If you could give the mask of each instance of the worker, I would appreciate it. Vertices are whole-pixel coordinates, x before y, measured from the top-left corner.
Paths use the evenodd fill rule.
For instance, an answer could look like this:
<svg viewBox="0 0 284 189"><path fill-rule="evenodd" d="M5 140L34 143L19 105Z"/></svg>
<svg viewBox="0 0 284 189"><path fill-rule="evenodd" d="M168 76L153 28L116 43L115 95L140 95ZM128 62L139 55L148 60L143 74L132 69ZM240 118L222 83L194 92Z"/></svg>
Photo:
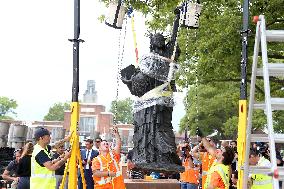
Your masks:
<svg viewBox="0 0 284 189"><path fill-rule="evenodd" d="M231 165L234 158L234 153L233 149L228 146L224 147L221 146L221 149L216 149L216 147L212 146L208 140L204 137L202 132L198 129L197 131L197 135L201 137L202 139L203 144L205 148L210 154L216 158L216 160L210 168L207 174L207 177L205 182L204 189L213 189L217 188L222 189L229 189L229 183L231 172Z"/></svg>
<svg viewBox="0 0 284 189"><path fill-rule="evenodd" d="M64 165L68 158L70 157L71 153L67 151L65 153L62 159L60 156L57 160L52 160L50 152L51 150L51 146L49 145L51 137L50 138L50 133L47 129L43 128L40 128L35 131L34 137L36 141L36 144L33 151L31 161L31 169L30 188L34 189L38 188L51 189L55 189L56 185L55 170L59 169L62 165ZM58 146L65 142L69 141L71 137L71 133L70 135L66 137L62 140L56 143L55 146Z"/></svg>
<svg viewBox="0 0 284 189"><path fill-rule="evenodd" d="M182 164L185 169L185 172L181 173L180 176L181 185L181 189L198 189L199 179L199 166L194 163L193 158L190 153L191 148L190 147L188 144L184 144L186 145L183 145L181 151L182 151L181 156Z"/></svg>
<svg viewBox="0 0 284 189"><path fill-rule="evenodd" d="M202 172L202 188L204 188L208 172L210 168L213 164L216 159L215 160L215 156L213 156L205 149L202 140L200 144L195 146L192 150L191 155L195 158L202 162L201 166ZM207 139L209 142L211 146L215 148L216 145L212 139Z"/></svg>
<svg viewBox="0 0 284 189"><path fill-rule="evenodd" d="M264 174L254 174L250 175L251 183L252 184L251 189L272 189L273 187L272 181L272 177ZM265 158L265 156L260 157L257 151L252 150L250 151L249 160L249 164L254 166L267 167L271 167L271 164L269 160Z"/></svg>
<svg viewBox="0 0 284 189"><path fill-rule="evenodd" d="M116 144L114 150L110 150L110 145L108 144L110 143L105 140L102 141L99 148L100 153L99 156L95 157L93 160L92 165L93 177L95 184L95 188L98 189L125 189L124 179L123 178L122 173L119 166L120 157L121 145L121 141L120 136L118 132L118 128L114 126L113 130L114 136L115 134Z"/></svg>

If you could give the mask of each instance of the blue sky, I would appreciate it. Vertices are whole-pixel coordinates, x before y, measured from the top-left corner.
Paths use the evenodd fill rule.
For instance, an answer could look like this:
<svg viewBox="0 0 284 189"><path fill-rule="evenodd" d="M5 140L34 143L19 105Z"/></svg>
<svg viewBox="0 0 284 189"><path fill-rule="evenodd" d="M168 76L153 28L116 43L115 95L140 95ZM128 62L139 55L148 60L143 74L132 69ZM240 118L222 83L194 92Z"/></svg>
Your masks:
<svg viewBox="0 0 284 189"><path fill-rule="evenodd" d="M1 57L0 55L1 72L0 77L1 83L0 96L6 96L14 99L18 102L17 115L16 119L29 121L36 120L42 120L47 113L50 106L57 102L71 101L72 73L72 43L67 40L73 37L73 1L67 0L6 0L0 2L0 15L1 25L0 34L2 39L0 47ZM125 41L123 37L119 38L121 31L108 27L104 23L100 23L97 19L101 14L105 14L107 10L105 6L97 1L91 0L81 1L81 36L86 42L80 44L80 89L79 95L80 100L86 88L87 80L95 80L98 94L98 103L102 104L109 108L110 102L116 98L118 54L121 54L122 48L119 49L119 40L121 45L125 43L122 67L135 63L135 57L133 40L130 22L128 19ZM135 23L139 55L141 55L148 52L149 40L145 35L147 29L144 24L144 18L135 11ZM173 123L176 131L178 123L184 112L182 102L182 94L176 94L177 105L174 109ZM131 96L125 85L120 84L119 89L119 99Z"/></svg>

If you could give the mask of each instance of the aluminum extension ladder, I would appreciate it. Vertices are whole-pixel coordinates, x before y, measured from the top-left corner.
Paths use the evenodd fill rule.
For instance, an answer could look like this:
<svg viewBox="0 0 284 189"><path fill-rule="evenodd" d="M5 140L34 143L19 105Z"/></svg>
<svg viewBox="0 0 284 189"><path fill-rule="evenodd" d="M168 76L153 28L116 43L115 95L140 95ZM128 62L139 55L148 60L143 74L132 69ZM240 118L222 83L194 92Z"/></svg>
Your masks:
<svg viewBox="0 0 284 189"><path fill-rule="evenodd" d="M280 110L284 110L284 98L277 98L271 97L270 92L270 83L269 78L270 76L279 77L279 76L284 77L284 63L268 63L267 46L267 42L284 42L284 30L266 30L265 18L261 14L257 23L255 41L253 60L251 82L249 105L247 124L246 153L244 167L243 189L247 189L247 184L249 173L253 173L258 174L258 173L265 174L269 175L273 177L273 189L279 189L279 180L284 180L284 167L277 167L275 146L275 142L280 143L284 143L284 134L274 134L273 124L272 111ZM251 142L269 142L271 167L263 167L249 166L249 158L250 146ZM252 122L252 117L254 109L261 109L265 111L267 118L267 124L268 134L251 134ZM255 102L255 92L256 76L263 76L265 97L265 102ZM262 59L262 67L257 69L259 54L259 48L261 45Z"/></svg>

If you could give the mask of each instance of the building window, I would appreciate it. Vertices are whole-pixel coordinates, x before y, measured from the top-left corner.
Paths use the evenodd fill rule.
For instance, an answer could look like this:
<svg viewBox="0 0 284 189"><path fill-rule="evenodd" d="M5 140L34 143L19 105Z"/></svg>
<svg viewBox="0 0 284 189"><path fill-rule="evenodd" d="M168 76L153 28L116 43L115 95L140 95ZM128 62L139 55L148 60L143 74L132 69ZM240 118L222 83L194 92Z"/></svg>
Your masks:
<svg viewBox="0 0 284 189"><path fill-rule="evenodd" d="M96 129L96 117L80 117L79 134L81 135L90 136L92 132L93 133Z"/></svg>

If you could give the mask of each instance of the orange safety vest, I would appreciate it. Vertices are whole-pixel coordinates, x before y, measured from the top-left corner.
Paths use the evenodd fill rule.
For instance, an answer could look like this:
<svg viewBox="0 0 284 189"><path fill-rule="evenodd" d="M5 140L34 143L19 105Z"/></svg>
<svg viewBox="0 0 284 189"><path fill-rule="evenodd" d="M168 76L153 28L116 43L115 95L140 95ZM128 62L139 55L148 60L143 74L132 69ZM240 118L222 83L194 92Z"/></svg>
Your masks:
<svg viewBox="0 0 284 189"><path fill-rule="evenodd" d="M221 178L221 180L218 180L218 183L214 183L216 186L216 184L218 185L218 189L220 188L229 189L229 181L230 179L229 174L230 170L230 166L222 164L216 163L214 163L208 172L208 174L204 188L205 189L207 189L211 181L212 174L215 172L217 172Z"/></svg>
<svg viewBox="0 0 284 189"><path fill-rule="evenodd" d="M208 174L208 172L210 168L214 162L216 158L210 155L209 152L204 152L202 155L202 188L206 187L205 186L206 179Z"/></svg>
<svg viewBox="0 0 284 189"><path fill-rule="evenodd" d="M185 168L185 172L181 173L180 175L180 179L183 183L184 182L195 184L198 184L199 182L199 168L197 167L193 168L189 168L189 161L187 158L186 161L183 161L182 164Z"/></svg>
<svg viewBox="0 0 284 189"><path fill-rule="evenodd" d="M113 152L109 152L105 157L101 154L93 159L92 165L92 169L98 169L101 171L111 171L116 173L116 177L97 177L93 176L93 177L95 184L95 188L98 189L125 189L125 186L123 177L118 163L120 159L119 155L112 151Z"/></svg>

